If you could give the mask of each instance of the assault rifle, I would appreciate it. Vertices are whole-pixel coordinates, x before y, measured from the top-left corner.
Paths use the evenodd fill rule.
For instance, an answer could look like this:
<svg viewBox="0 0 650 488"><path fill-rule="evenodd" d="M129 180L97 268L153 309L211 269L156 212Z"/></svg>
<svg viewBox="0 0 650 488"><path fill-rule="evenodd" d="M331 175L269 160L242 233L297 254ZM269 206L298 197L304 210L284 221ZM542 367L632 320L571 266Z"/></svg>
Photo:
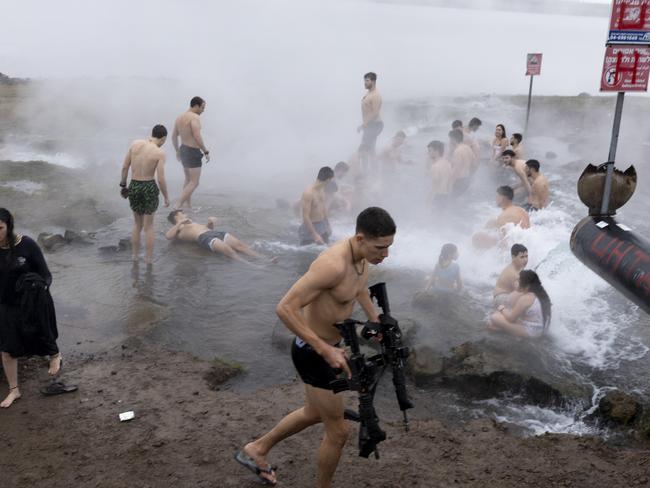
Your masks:
<svg viewBox="0 0 650 488"><path fill-rule="evenodd" d="M359 438L359 456L366 458L373 452L378 460L379 456L377 445L386 439L386 433L380 428L374 405L374 398L379 381L388 367L392 368L393 382L399 407L403 414L403 422L406 432L409 428L407 410L414 407L407 394L404 371L405 363L409 355L409 348L402 344L402 333L397 321L391 316L385 283L374 284L369 289L371 298L376 300L383 313L379 317L379 323L358 321L350 319L336 325L351 353L348 362L352 375L350 379L344 378L335 380L330 383L335 393L347 390L359 391L359 413L346 410L346 418L360 423ZM378 338L381 349L380 353L368 358L360 352L357 325L363 325L361 335L367 339L374 337Z"/></svg>

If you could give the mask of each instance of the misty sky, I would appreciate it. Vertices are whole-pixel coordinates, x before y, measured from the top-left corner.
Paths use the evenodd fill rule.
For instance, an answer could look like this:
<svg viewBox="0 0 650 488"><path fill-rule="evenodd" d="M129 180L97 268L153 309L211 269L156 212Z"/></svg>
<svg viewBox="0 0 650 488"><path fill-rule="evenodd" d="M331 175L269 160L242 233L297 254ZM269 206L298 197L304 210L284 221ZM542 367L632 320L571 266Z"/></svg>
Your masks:
<svg viewBox="0 0 650 488"><path fill-rule="evenodd" d="M360 75L369 70L377 71L387 98L448 94L488 93L526 93L528 85L524 74L526 52L544 52L542 75L536 82L536 93L557 94L597 93L607 28L607 18L525 14L496 11L459 10L372 3L360 0L239 0L235 1L177 0L100 2L76 0L49 2L25 0L5 4L0 25L0 72L22 77L135 77L168 78L212 83L217 87L246 86L248 91L272 97L276 90L306 98L325 88L333 97L359 85Z"/></svg>

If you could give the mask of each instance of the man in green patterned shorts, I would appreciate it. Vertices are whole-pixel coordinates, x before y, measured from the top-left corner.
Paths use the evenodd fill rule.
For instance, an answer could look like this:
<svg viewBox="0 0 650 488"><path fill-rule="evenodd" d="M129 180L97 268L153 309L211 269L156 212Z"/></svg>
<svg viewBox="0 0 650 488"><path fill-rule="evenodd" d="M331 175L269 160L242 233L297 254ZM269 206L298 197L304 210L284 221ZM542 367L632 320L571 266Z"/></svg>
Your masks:
<svg viewBox="0 0 650 488"><path fill-rule="evenodd" d="M159 186L164 198L164 206L169 207L169 201L164 171L165 155L161 147L166 142L167 130L163 125L155 125L152 130L151 137L147 140L137 140L132 143L126 155L122 169L120 186L122 196L129 199L130 206L134 216L134 224L132 232L132 246L133 260L138 262L140 249L140 236L143 229L145 234L146 248L145 262L151 265L153 261L153 249L155 236L153 226L154 215L159 205ZM129 173L131 167L131 180L127 190L126 181ZM158 186L154 180L157 176Z"/></svg>

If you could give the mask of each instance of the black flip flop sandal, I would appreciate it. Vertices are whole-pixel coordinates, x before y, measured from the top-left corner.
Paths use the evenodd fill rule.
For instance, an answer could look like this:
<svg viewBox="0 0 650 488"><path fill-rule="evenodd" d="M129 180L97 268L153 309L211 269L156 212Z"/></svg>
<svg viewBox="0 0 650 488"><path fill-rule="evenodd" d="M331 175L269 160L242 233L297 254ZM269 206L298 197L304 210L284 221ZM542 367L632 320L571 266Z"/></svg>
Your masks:
<svg viewBox="0 0 650 488"><path fill-rule="evenodd" d="M267 468L262 468L248 455L242 450L235 453L234 458L237 462L252 472L257 476L259 481L263 484L269 486L274 486L278 483L274 483L260 475L263 473L271 475L274 475L274 472L277 471L277 466L272 465Z"/></svg>
<svg viewBox="0 0 650 488"><path fill-rule="evenodd" d="M43 395L48 396L53 396L73 392L78 390L78 385L66 385L60 381L55 381L50 383L47 387L41 389L40 391Z"/></svg>

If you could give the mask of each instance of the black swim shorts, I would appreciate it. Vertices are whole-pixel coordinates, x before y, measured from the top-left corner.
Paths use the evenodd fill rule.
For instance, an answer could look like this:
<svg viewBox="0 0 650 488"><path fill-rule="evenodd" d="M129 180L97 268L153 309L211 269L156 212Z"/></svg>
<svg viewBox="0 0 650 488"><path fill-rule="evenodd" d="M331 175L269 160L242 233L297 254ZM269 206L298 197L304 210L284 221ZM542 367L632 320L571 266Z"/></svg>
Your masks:
<svg viewBox="0 0 650 488"><path fill-rule="evenodd" d="M323 357L316 352L311 346L297 337L292 343L291 354L294 365L300 377L304 383L314 387L328 390L332 390L330 382L337 379L337 374L334 369L330 367Z"/></svg>
<svg viewBox="0 0 650 488"><path fill-rule="evenodd" d="M364 151L370 153L374 153L376 148L376 142L379 135L382 131L384 127L383 121L374 121L367 124L367 126L363 128L362 140L358 151Z"/></svg>
<svg viewBox="0 0 650 488"><path fill-rule="evenodd" d="M224 242L227 235L227 233L221 231L213 230L209 230L199 235L197 240L200 245L211 251L213 250L212 244L215 239Z"/></svg>
<svg viewBox="0 0 650 488"><path fill-rule="evenodd" d="M203 154L199 148L190 147L185 145L181 145L179 151L180 158L182 163L185 168L200 168L202 165L202 160Z"/></svg>
<svg viewBox="0 0 650 488"><path fill-rule="evenodd" d="M538 209L529 203L526 203L521 206L527 211L525 212L532 212L540 210Z"/></svg>

